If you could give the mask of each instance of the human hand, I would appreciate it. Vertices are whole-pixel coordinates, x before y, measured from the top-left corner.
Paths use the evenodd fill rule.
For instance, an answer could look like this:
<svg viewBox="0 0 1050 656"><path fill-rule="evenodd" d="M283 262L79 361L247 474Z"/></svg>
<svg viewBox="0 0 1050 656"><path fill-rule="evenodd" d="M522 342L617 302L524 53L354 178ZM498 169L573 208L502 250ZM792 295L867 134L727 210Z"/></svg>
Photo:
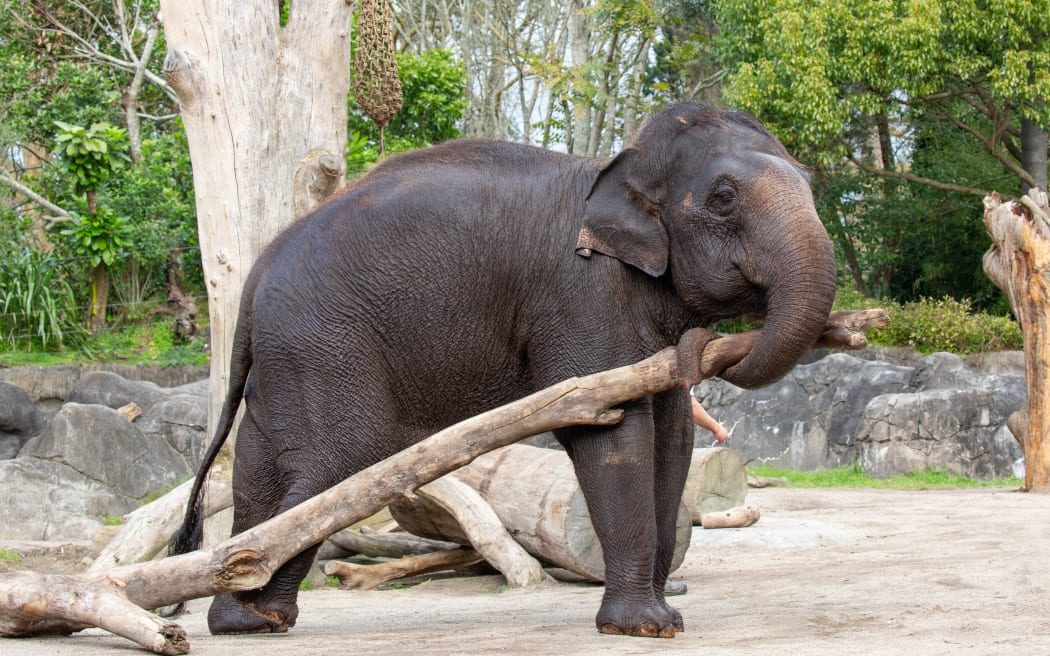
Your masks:
<svg viewBox="0 0 1050 656"><path fill-rule="evenodd" d="M728 437L728 432L725 427L719 424L712 431L714 438L714 443L720 445L726 441Z"/></svg>

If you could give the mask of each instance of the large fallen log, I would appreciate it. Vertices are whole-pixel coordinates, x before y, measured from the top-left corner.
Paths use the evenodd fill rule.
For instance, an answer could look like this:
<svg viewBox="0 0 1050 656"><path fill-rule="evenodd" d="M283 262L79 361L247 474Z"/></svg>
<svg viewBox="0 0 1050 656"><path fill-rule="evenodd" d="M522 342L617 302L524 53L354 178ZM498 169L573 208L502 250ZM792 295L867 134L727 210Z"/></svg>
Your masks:
<svg viewBox="0 0 1050 656"><path fill-rule="evenodd" d="M506 532L530 554L544 563L564 569L582 578L597 581L604 581L603 552L592 525L587 507L570 461L564 452L515 443L478 457L474 462L427 486L450 480L459 480L479 493L479 499L451 507L447 504L437 504L425 496L408 496L391 503L390 512L404 530L421 537L477 546L477 538L468 535L463 526L465 521L474 521L471 514L480 506L483 513L495 512L501 525L491 532L498 535ZM680 566L690 542L691 525L700 525L702 514L725 511L743 505L747 492L747 476L742 460L733 450L719 447L694 449L677 525L676 548L671 571ZM506 575L511 585L518 585L504 567L486 556L487 560ZM413 573L404 563L398 571Z"/></svg>
<svg viewBox="0 0 1050 656"><path fill-rule="evenodd" d="M604 581L604 562L602 549L594 530L582 491L575 476L572 463L564 451L514 444L480 456L469 465L441 479L459 481L477 492L512 538L535 558L595 581ZM426 538L451 541L466 545L475 542L464 533L463 520L425 498L406 497L390 504L391 513L404 530ZM683 562L691 535L690 512L683 506L679 513L672 572ZM503 568L493 563L502 572Z"/></svg>
<svg viewBox="0 0 1050 656"><path fill-rule="evenodd" d="M465 465L483 453L548 430L576 424L613 425L623 417L616 404L678 387L687 387L719 373L744 357L753 342L747 334L719 338L714 333L689 331L677 347L670 347L636 364L565 381L520 400L456 424L355 475L303 503L218 545L180 556L114 568L97 574L55 575L22 572L0 576L0 636L22 636L73 632L92 626L103 628L161 654L186 654L189 648L184 629L145 610L220 593L260 588L285 561L337 531L378 511L400 496ZM834 313L818 345L841 346L865 342L851 331L886 322L884 312Z"/></svg>

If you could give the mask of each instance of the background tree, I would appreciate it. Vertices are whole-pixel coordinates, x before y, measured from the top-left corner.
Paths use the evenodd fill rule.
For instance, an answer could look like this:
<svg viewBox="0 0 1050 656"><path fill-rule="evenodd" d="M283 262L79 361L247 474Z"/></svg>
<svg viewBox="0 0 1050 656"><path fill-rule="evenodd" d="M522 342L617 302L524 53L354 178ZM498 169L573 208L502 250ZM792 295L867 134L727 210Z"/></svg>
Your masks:
<svg viewBox="0 0 1050 656"><path fill-rule="evenodd" d="M1046 34L1047 12L1036 11L1032 4L1002 0L976 5L948 0L924 3L854 0L845 2L781 0L760 6L741 0L719 0L714 11L720 30L717 51L727 71L724 81L727 101L756 113L800 158L815 168L817 185L830 184L837 190L824 197L842 194L843 184L831 180L842 174L861 184L851 192L853 203L833 200L840 211L831 215L829 228L836 237L856 287L868 293L906 295L899 264L904 253L920 250L931 260L946 249L922 247L922 240L939 233L935 219L927 232L901 228L927 223L923 218L900 222L901 202L953 198L952 203L968 202L976 215L978 198L996 189L1026 187L1046 180L1045 141L1040 142L1040 126L1050 124L1046 100L1050 95L1050 77L1044 64L1050 55ZM948 257L918 273L926 283L911 282L912 291L942 291L952 283L931 287L930 282L958 263L950 261L962 252L946 246ZM978 240L979 227L970 222L966 243ZM952 292L986 294L972 283ZM952 215L943 204L931 215L938 220ZM952 166L952 158L964 154L969 167ZM879 183L855 174L856 170L884 181ZM865 268L863 259L882 258ZM856 235L875 237L859 244Z"/></svg>
<svg viewBox="0 0 1050 656"><path fill-rule="evenodd" d="M459 126L466 112L467 106L465 91L467 81L465 68L448 49L435 49L418 52L401 52L396 54L403 101L403 108L389 120L386 130L386 149L390 152L401 152L463 136ZM348 105L348 130L347 173L358 173L379 159L379 126L366 116L351 93Z"/></svg>
<svg viewBox="0 0 1050 656"><path fill-rule="evenodd" d="M36 3L15 1L0 3L0 119L0 183L9 193L0 193L5 229L12 235L11 248L47 253L57 279L74 283L75 299L61 314L75 314L79 304L99 328L108 288L116 294L124 317L131 315L153 290L171 250L196 248L191 175L185 143L172 136L177 126L167 85L159 75L146 68L146 41L159 42L157 26L141 13L152 6L148 2ZM91 153L113 165L138 159L142 163L125 167L88 189L67 165L74 161L63 153L70 141L55 146L62 125L126 124L112 133L120 138ZM127 106L129 86L138 100ZM90 138L106 141L108 129ZM140 131L143 117L148 121L146 131ZM63 231L43 231L61 225ZM190 265L191 273L199 271L199 265Z"/></svg>
<svg viewBox="0 0 1050 656"><path fill-rule="evenodd" d="M108 180L124 168L124 161L129 158L126 152L127 132L103 122L93 124L88 128L59 122L60 130L56 139L61 160L72 179L74 192L87 196L85 213L72 215L68 226L61 233L72 238L72 248L77 254L87 258L92 269L91 298L87 323L92 330L99 330L105 326L109 287L107 269L114 264L125 245L126 220L107 207L98 205L98 190Z"/></svg>
<svg viewBox="0 0 1050 656"><path fill-rule="evenodd" d="M230 3L219 0L174 1L162 0L167 52L163 75L178 96L193 166L201 256L210 317L212 358L209 426L214 428L227 385L227 362L244 281L255 259L278 232L338 187L343 177L343 156L346 146L350 58L350 25L352 8L348 4L307 0L291 3Z"/></svg>

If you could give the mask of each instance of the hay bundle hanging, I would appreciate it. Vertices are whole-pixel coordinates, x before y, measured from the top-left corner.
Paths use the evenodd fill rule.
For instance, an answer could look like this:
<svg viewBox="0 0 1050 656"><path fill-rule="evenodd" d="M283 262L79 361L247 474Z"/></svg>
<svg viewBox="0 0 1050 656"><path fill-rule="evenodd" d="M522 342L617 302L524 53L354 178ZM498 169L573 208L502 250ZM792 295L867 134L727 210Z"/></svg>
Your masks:
<svg viewBox="0 0 1050 656"><path fill-rule="evenodd" d="M358 26L357 47L354 57L354 90L357 103L379 128L380 140L380 156L385 151L384 130L389 121L403 107L403 98L390 23L390 9L387 0L360 0L358 7Z"/></svg>

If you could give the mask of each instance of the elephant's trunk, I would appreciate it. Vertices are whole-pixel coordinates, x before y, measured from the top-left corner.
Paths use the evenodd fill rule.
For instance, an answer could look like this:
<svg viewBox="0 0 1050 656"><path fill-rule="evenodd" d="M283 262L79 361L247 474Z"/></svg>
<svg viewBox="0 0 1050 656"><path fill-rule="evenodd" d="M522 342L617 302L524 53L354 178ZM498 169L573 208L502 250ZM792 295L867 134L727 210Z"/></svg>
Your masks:
<svg viewBox="0 0 1050 656"><path fill-rule="evenodd" d="M759 247L745 274L767 289L767 309L762 337L754 349L740 362L722 373L722 378L741 387L752 388L770 384L780 379L790 371L807 349L811 348L823 330L835 296L835 262L832 244L809 199L797 198L789 200L782 197L770 200L769 217L791 217L784 228L764 235L765 245Z"/></svg>

